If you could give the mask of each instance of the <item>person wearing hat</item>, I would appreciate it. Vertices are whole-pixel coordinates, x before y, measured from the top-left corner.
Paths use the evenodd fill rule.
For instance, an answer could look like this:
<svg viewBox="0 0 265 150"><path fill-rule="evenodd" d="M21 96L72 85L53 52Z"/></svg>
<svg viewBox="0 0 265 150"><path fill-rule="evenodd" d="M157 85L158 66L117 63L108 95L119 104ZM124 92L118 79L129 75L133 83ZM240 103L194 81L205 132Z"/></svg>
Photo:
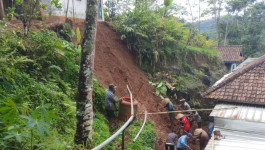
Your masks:
<svg viewBox="0 0 265 150"><path fill-rule="evenodd" d="M191 108L189 104L188 104L184 98L180 100L181 104L180 106L184 109L182 110L191 110Z"/></svg>
<svg viewBox="0 0 265 150"><path fill-rule="evenodd" d="M113 84L109 84L109 90L108 88L105 92L105 107L107 114L107 119L110 120L114 118L115 117L114 112L116 110L116 106L115 103L117 103L121 101L121 99L117 100L114 95L116 90L116 86Z"/></svg>
<svg viewBox="0 0 265 150"><path fill-rule="evenodd" d="M189 122L187 118L184 114L179 113L176 117L176 119L180 121L181 126L182 126L184 131L187 132L189 132L190 126Z"/></svg>
<svg viewBox="0 0 265 150"><path fill-rule="evenodd" d="M187 140L190 138L192 138L192 134L191 133L187 133L189 134L183 135L179 138L176 146L177 150L188 150L189 148L188 143L187 145Z"/></svg>
<svg viewBox="0 0 265 150"><path fill-rule="evenodd" d="M169 133L166 141L165 148L167 150L174 150L174 146L176 142L178 137L176 133L176 130L174 129L173 128L172 133Z"/></svg>
<svg viewBox="0 0 265 150"><path fill-rule="evenodd" d="M166 98L162 100L162 104L163 104L165 108L167 108L168 111L174 111L174 108L172 103L169 98ZM175 117L174 113L169 113L170 121L171 121L171 125L173 125L174 117Z"/></svg>
<svg viewBox="0 0 265 150"><path fill-rule="evenodd" d="M204 150L207 145L209 140L209 136L208 135L202 128L199 128L194 131L194 136L198 139L200 140L200 150Z"/></svg>

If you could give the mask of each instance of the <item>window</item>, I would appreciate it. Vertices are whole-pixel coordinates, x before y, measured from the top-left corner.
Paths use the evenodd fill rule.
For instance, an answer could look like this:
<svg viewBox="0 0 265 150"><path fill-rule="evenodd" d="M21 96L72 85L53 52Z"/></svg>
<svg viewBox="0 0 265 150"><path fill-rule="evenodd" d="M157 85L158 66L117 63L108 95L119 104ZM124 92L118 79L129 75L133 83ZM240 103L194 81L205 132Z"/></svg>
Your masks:
<svg viewBox="0 0 265 150"><path fill-rule="evenodd" d="M236 66L236 64L234 62L231 66L231 72L233 72L235 70Z"/></svg>

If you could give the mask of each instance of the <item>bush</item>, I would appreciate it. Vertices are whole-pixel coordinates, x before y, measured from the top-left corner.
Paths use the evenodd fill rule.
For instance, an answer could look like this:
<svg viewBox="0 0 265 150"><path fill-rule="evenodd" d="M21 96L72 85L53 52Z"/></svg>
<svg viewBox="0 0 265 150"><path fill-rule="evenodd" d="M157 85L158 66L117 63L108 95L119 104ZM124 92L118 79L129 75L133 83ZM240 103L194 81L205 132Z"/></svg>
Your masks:
<svg viewBox="0 0 265 150"><path fill-rule="evenodd" d="M154 148L154 143L156 139L155 128L154 124L152 122L148 121L147 120L146 124L137 140L134 142L132 142L128 143L127 148L127 149L132 150L138 149L145 150L153 150ZM135 137L136 135L139 131L142 125L143 121L137 121L139 122L135 122L131 125L130 125L128 129L126 129L126 133L130 136L131 142Z"/></svg>
<svg viewBox="0 0 265 150"><path fill-rule="evenodd" d="M105 113L105 104L104 106L105 100L105 88L98 83L100 82L96 81L98 80L94 78L93 81L93 103L94 111L96 112Z"/></svg>
<svg viewBox="0 0 265 150"><path fill-rule="evenodd" d="M32 149L32 146L47 149L58 147L59 149L68 145L73 141L75 126L75 104L74 99L77 93L77 89L80 55L80 50L76 49L74 45L57 37L56 33L47 29L29 33L27 46L24 43L21 30L7 29L2 29L0 32L0 116L0 125L1 129L0 138L3 142L0 145L8 149L19 149L23 147L26 149ZM47 142L49 141L58 141L56 142Z"/></svg>

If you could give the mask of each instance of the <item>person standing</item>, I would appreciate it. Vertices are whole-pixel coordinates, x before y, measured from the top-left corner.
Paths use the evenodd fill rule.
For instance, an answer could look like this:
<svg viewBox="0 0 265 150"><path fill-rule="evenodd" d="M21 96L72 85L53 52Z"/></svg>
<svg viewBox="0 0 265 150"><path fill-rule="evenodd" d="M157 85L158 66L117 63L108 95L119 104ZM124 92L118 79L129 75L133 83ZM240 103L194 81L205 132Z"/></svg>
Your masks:
<svg viewBox="0 0 265 150"><path fill-rule="evenodd" d="M115 119L115 114L113 113L117 110L116 107L115 103L119 103L121 100L122 99L117 100L114 95L116 91L116 86L113 84L109 84L109 90L108 88L105 92L105 107L107 115L107 118L109 121L113 119L114 117Z"/></svg>
<svg viewBox="0 0 265 150"><path fill-rule="evenodd" d="M189 132L190 126L189 122L186 116L185 115L180 113L180 115L179 113L176 117L176 119L180 121L181 126L183 127L183 131L187 133Z"/></svg>
<svg viewBox="0 0 265 150"><path fill-rule="evenodd" d="M200 150L204 150L208 143L209 139L209 137L207 133L201 128L199 128L194 131L194 136L198 139L200 140Z"/></svg>
<svg viewBox="0 0 265 150"><path fill-rule="evenodd" d="M201 117L198 112L194 110L192 113L193 117L193 121L196 121L199 129L200 127L201 129Z"/></svg>
<svg viewBox="0 0 265 150"><path fill-rule="evenodd" d="M172 133L169 133L166 141L165 148L167 150L174 150L174 146L176 142L178 137L176 133L176 130L172 130Z"/></svg>
<svg viewBox="0 0 265 150"><path fill-rule="evenodd" d="M166 98L162 100L162 104L163 104L165 108L167 108L168 111L174 111L174 108L172 103L169 98ZM171 122L171 126L175 125L174 124L174 117L175 117L174 113L169 113L170 120Z"/></svg>
<svg viewBox="0 0 265 150"><path fill-rule="evenodd" d="M184 109L182 110L191 110L191 108L189 104L188 104L184 98L180 100L181 104L180 106Z"/></svg>
<svg viewBox="0 0 265 150"><path fill-rule="evenodd" d="M213 130L214 130L214 117L210 117L210 123L208 125L209 130L208 131L208 136L211 138Z"/></svg>
<svg viewBox="0 0 265 150"><path fill-rule="evenodd" d="M188 135L183 135L179 138L176 146L177 150L188 150L189 148L188 143L187 145L187 140L190 138L192 138L192 134L190 133L186 134Z"/></svg>

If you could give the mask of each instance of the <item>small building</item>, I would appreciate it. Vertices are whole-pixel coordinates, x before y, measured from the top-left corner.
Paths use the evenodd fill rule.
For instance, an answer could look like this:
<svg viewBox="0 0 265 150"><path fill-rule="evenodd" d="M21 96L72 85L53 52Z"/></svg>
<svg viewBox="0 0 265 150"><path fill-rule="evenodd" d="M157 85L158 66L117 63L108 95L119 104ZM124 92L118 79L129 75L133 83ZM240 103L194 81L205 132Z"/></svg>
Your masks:
<svg viewBox="0 0 265 150"><path fill-rule="evenodd" d="M257 59L253 59L249 61L233 72L224 77L208 90L201 95L208 100L214 100L218 102L215 106L215 109L222 108L233 107L233 109L214 110L209 114L215 118L215 131L219 130L221 135L218 140L211 139L208 144L206 148L208 150L222 150L226 149L237 150L247 150L251 149L260 150L265 150L265 82L265 55Z"/></svg>
<svg viewBox="0 0 265 150"><path fill-rule="evenodd" d="M67 18L74 20L77 22L83 22L86 16L86 14L87 0L59 0L59 4L60 2L62 4L62 8L56 8L55 6L51 6L50 4L50 0L41 0L42 2L43 3L48 5L48 9L46 10L44 10L44 14L48 16L50 11L51 13L52 11L52 17L58 17L55 19L59 19L61 21L65 21L65 17L67 13ZM103 2L103 0L98 0L98 20L100 20L104 21Z"/></svg>
<svg viewBox="0 0 265 150"><path fill-rule="evenodd" d="M229 71L230 72L232 72L236 67L236 66L244 60L243 53L242 45L231 45L227 46L218 46L218 48L217 48L223 60L225 65Z"/></svg>

